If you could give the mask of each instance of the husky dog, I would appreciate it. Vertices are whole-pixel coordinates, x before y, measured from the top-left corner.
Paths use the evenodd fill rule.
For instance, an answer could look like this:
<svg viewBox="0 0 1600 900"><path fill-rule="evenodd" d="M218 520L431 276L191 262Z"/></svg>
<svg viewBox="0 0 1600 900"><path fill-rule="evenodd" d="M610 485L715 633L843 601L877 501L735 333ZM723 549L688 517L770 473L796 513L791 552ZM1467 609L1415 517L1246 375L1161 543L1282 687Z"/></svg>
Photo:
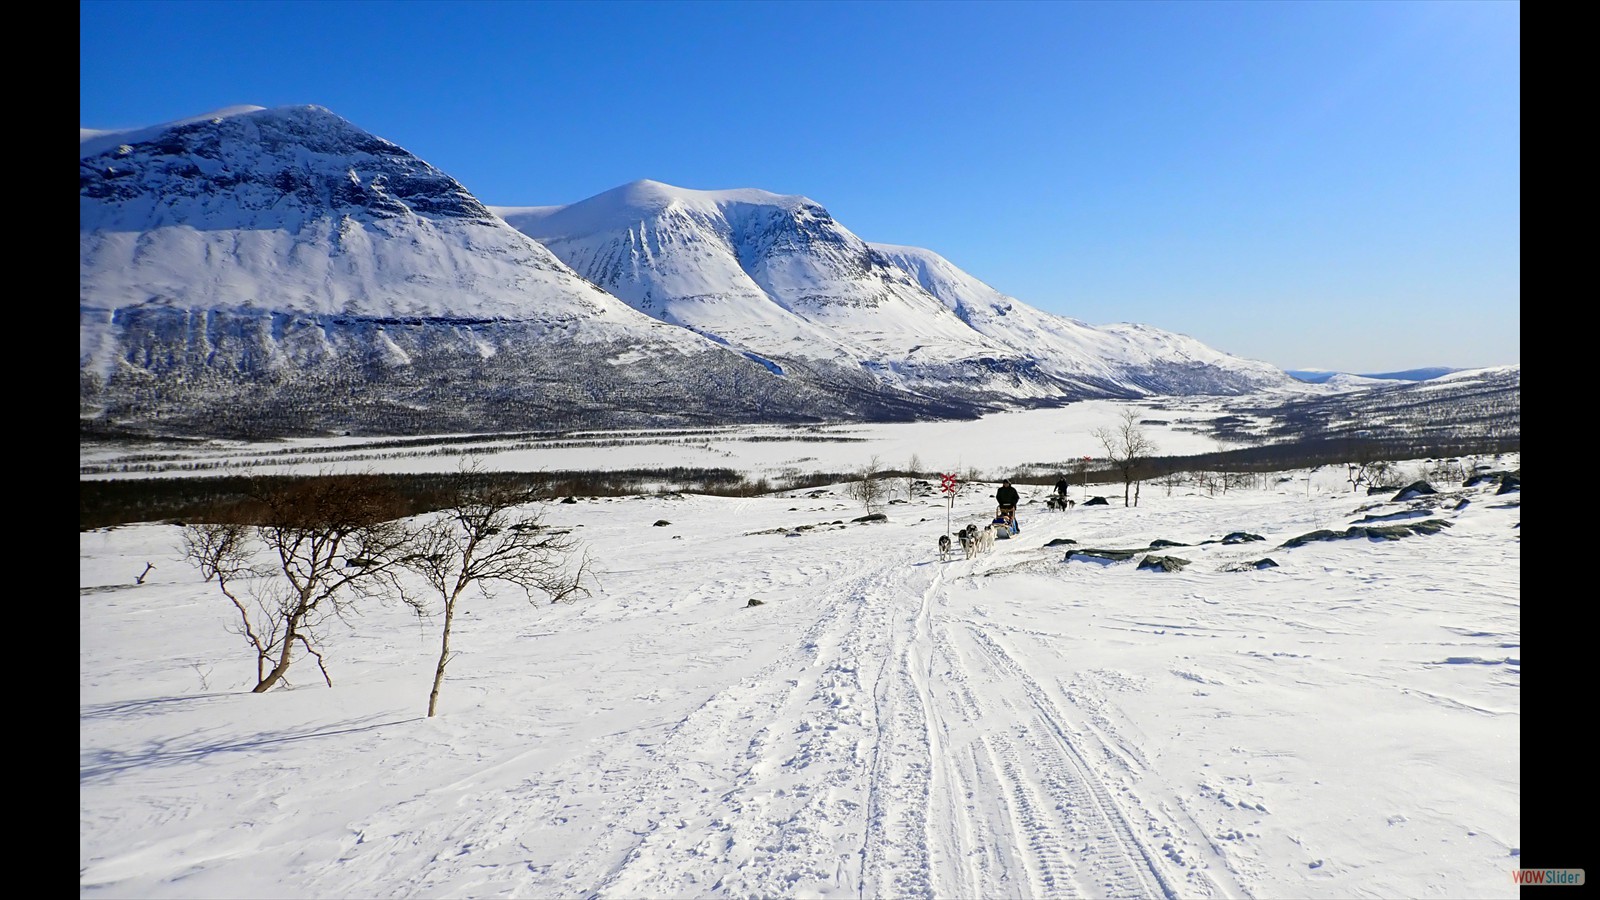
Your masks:
<svg viewBox="0 0 1600 900"><path fill-rule="evenodd" d="M1069 510L1075 506L1075 501L1060 495L1052 495L1047 500L1047 505L1049 509L1062 511Z"/></svg>
<svg viewBox="0 0 1600 900"><path fill-rule="evenodd" d="M946 561L949 557L951 549L951 540L949 534L942 534L938 540L938 550L940 561Z"/></svg>
<svg viewBox="0 0 1600 900"><path fill-rule="evenodd" d="M978 552L986 552L994 548L996 538L996 534L993 526L989 524L979 529L975 524L974 527L977 538L976 544Z"/></svg>
<svg viewBox="0 0 1600 900"><path fill-rule="evenodd" d="M976 527L969 524L958 533L960 544L965 558L971 560L977 553L977 542Z"/></svg>

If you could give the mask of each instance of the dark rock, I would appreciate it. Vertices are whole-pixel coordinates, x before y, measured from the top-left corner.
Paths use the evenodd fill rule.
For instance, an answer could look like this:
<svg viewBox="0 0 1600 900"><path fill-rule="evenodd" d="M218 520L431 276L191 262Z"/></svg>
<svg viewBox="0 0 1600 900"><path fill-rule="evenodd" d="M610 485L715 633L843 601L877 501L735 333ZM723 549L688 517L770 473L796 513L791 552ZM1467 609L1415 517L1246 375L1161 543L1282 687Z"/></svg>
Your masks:
<svg viewBox="0 0 1600 900"><path fill-rule="evenodd" d="M1229 572L1237 572L1257 570L1278 567L1277 563L1269 557L1254 561L1242 561L1224 566L1220 571Z"/></svg>
<svg viewBox="0 0 1600 900"><path fill-rule="evenodd" d="M1077 557L1086 557L1099 560L1117 562L1131 560L1143 550L1095 549L1083 549L1081 550L1068 550L1063 561L1069 561Z"/></svg>
<svg viewBox="0 0 1600 900"><path fill-rule="evenodd" d="M653 527L661 527L668 526L671 524L668 520L662 519L653 523Z"/></svg>
<svg viewBox="0 0 1600 900"><path fill-rule="evenodd" d="M1245 532L1233 532L1223 537L1221 543L1228 545L1265 540L1264 536Z"/></svg>
<svg viewBox="0 0 1600 900"><path fill-rule="evenodd" d="M887 521L887 516L882 513L873 513L851 520L854 522L860 523L879 522Z"/></svg>
<svg viewBox="0 0 1600 900"><path fill-rule="evenodd" d="M1352 536L1347 533L1324 529L1319 529L1312 532L1297 536L1286 541L1280 547L1285 548L1299 547L1310 542L1341 539Z"/></svg>
<svg viewBox="0 0 1600 900"><path fill-rule="evenodd" d="M1409 500L1420 496L1439 493L1431 485L1424 481L1417 481L1400 490L1393 499L1397 501Z"/></svg>
<svg viewBox="0 0 1600 900"><path fill-rule="evenodd" d="M1485 483L1502 483L1508 477L1517 478L1513 473L1503 470L1485 470L1473 474L1463 482L1463 487L1471 487Z"/></svg>
<svg viewBox="0 0 1600 900"><path fill-rule="evenodd" d="M1403 537L1420 534L1434 534L1447 527L1451 527L1451 523L1436 518L1410 523L1399 523L1387 525L1355 525L1341 531L1335 531L1323 529L1292 538L1279 546L1286 548L1298 547L1313 541L1335 540L1364 537L1373 540L1395 540Z"/></svg>
<svg viewBox="0 0 1600 900"><path fill-rule="evenodd" d="M1044 545L1045 548L1051 547L1068 545L1072 545L1077 543L1075 540L1066 538L1057 538L1051 540Z"/></svg>
<svg viewBox="0 0 1600 900"><path fill-rule="evenodd" d="M1109 505L1109 501L1104 496L1095 496L1084 502L1084 506L1099 505Z"/></svg>
<svg viewBox="0 0 1600 900"><path fill-rule="evenodd" d="M1176 557L1168 556L1159 556L1152 554L1144 557L1139 563L1137 568L1165 571L1169 572L1178 571L1188 565L1190 561Z"/></svg>

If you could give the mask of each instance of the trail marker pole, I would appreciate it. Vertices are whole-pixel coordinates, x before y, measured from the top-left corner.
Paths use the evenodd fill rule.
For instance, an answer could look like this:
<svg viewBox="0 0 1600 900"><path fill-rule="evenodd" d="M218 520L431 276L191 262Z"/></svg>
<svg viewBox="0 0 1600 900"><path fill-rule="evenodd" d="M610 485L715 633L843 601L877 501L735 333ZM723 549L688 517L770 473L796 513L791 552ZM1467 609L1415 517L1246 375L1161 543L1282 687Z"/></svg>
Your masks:
<svg viewBox="0 0 1600 900"><path fill-rule="evenodd" d="M959 488L956 474L941 474L941 491L946 494L947 502L947 525L946 534L950 533L950 522L954 499Z"/></svg>

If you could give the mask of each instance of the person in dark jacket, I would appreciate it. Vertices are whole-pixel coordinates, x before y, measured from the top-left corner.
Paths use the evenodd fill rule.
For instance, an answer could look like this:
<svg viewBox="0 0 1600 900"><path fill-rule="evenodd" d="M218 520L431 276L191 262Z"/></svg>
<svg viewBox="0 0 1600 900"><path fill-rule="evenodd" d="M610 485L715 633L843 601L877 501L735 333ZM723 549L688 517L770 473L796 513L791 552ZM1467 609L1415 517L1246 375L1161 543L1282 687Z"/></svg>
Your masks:
<svg viewBox="0 0 1600 900"><path fill-rule="evenodd" d="M1063 500L1066 500L1069 490L1069 485L1065 477L1066 476L1062 476L1055 485L1055 491L1057 496Z"/></svg>
<svg viewBox="0 0 1600 900"><path fill-rule="evenodd" d="M996 496L997 504L1003 511L1007 510L1014 511L1019 501L1019 493L1007 479L998 490Z"/></svg>
<svg viewBox="0 0 1600 900"><path fill-rule="evenodd" d="M1010 481L1006 480L998 490L996 496L1000 514L1010 520L1010 527L1013 533L1020 533L1019 523L1016 517L1016 508L1019 501L1018 491L1013 487Z"/></svg>

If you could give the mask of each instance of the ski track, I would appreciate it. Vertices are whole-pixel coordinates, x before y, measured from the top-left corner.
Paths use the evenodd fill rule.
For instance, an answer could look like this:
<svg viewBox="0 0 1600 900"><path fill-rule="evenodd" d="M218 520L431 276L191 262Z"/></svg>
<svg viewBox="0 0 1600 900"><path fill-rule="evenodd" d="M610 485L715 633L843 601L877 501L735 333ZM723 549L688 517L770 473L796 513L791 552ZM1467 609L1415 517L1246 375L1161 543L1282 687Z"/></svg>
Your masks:
<svg viewBox="0 0 1600 900"><path fill-rule="evenodd" d="M715 691L689 713L659 729L637 729L627 759L643 748L649 763L619 768L606 747L590 747L553 769L515 781L520 754L493 762L451 785L408 800L355 829L344 843L339 864L307 871L306 895L348 895L377 883L393 885L393 896L702 897L1068 897L1155 898L1249 896L1229 875L1227 860L1164 785L1134 786L1149 769L1143 750L1119 731L1116 714L1090 676L1047 690L982 622L952 611L952 590L999 559L930 563L909 549L899 558L850 558L770 577L816 585L814 621L756 674ZM606 809L567 810L562 800L569 779L589 796L601 785ZM419 821L429 825L399 832L386 824Z"/></svg>

